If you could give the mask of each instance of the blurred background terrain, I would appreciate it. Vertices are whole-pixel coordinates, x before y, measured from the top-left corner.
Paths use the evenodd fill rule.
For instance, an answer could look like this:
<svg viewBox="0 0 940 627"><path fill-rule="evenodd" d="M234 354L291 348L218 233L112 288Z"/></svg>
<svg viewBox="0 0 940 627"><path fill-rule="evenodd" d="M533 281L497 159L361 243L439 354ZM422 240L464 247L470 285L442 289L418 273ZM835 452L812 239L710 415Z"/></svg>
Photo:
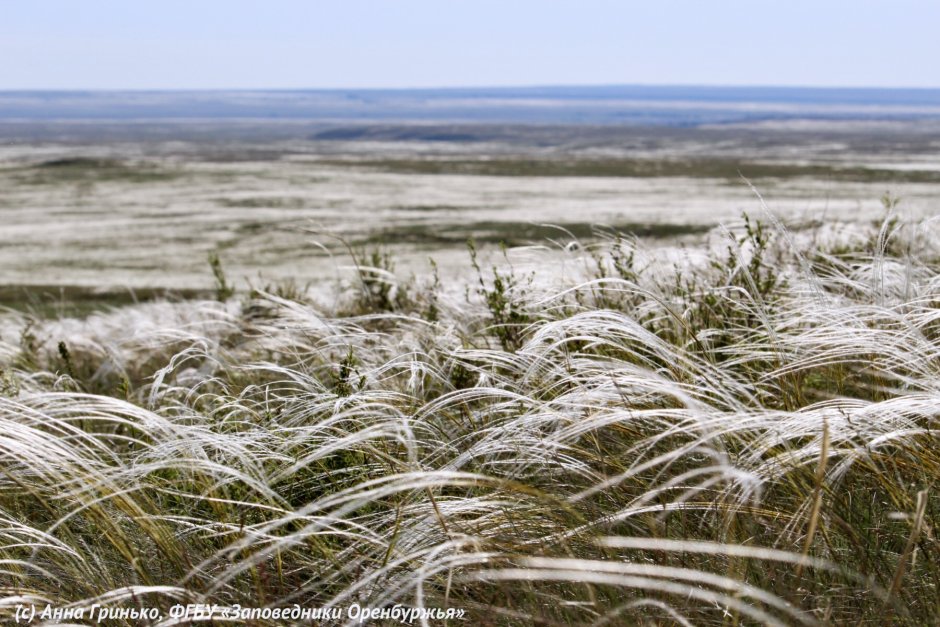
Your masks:
<svg viewBox="0 0 940 627"><path fill-rule="evenodd" d="M365 90L0 92L0 297L6 305L61 298L119 303L174 291L184 295L209 288L206 255L216 252L233 278L258 282L288 278L304 283L334 279L349 248L384 247L392 252L403 270L425 271L430 256L445 270L466 266L466 240L472 237L480 244L518 246L587 239L612 230L674 242L688 241L745 212L763 211L755 188L778 217L794 230L829 220L877 220L884 216L882 197L889 192L912 218L934 215L940 182L940 90L611 86L591 87Z"/></svg>

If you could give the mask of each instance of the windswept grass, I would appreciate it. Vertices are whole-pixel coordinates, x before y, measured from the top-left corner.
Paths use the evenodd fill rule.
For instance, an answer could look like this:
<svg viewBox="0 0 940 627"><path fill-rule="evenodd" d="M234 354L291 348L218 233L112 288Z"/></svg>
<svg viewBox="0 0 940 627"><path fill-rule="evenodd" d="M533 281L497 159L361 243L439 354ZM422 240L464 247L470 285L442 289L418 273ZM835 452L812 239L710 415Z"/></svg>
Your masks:
<svg viewBox="0 0 940 627"><path fill-rule="evenodd" d="M460 245L469 238L482 243L501 244L512 246L521 246L541 243L548 239L563 237L585 240L616 232L649 238L672 238L703 233L711 228L705 225L673 223L627 223L608 226L584 222L566 222L556 225L549 225L507 220L503 221L467 221L462 222L423 224L402 224L377 230L363 239L362 244L373 245L389 242L419 246L449 246Z"/></svg>
<svg viewBox="0 0 940 627"><path fill-rule="evenodd" d="M79 317L105 309L161 300L190 300L209 296L209 290L179 289L175 290L159 289L111 289L103 290L71 285L0 285L0 307L31 313L42 318L65 317Z"/></svg>
<svg viewBox="0 0 940 627"><path fill-rule="evenodd" d="M347 167L370 168L388 172L415 174L450 174L492 176L561 177L680 177L725 179L737 183L742 175L755 179L791 179L797 177L808 177L820 180L878 183L934 183L940 181L940 173L929 170L901 170L873 167L820 164L801 164L745 161L730 159L580 158L480 158L476 159L456 158L447 159L437 157L428 159L400 158L325 161L325 163Z"/></svg>
<svg viewBox="0 0 940 627"><path fill-rule="evenodd" d="M932 624L940 614L937 480L940 476L940 260L936 225L886 221L883 225L790 233L773 224L749 220L715 232L711 247L668 255L627 238L542 254L534 272L471 259L477 275L465 288L401 281L381 252L357 259L359 279L334 306L320 305L295 286L234 296L224 302L148 303L74 320L41 321L10 313L0 329L0 512L2 609L23 598L81 604L108 595L165 606L180 602L257 605L402 604L462 608L478 624Z"/></svg>
<svg viewBox="0 0 940 627"><path fill-rule="evenodd" d="M91 184L102 183L154 183L174 180L179 177L180 173L172 169L150 162L133 163L116 159L80 157L70 157L47 160L34 165L23 166L14 170L15 180L22 184L33 185Z"/></svg>

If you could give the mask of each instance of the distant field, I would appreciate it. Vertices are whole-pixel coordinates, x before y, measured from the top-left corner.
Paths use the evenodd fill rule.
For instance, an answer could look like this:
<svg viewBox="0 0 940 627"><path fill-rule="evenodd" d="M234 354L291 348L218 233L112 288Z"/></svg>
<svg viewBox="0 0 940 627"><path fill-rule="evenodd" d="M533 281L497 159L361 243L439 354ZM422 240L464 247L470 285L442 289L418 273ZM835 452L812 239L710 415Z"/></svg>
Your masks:
<svg viewBox="0 0 940 627"><path fill-rule="evenodd" d="M445 274L465 268L468 238L483 246L565 245L573 239L586 242L618 232L672 243L693 242L724 221L737 219L744 211L764 211L745 178L754 184L772 211L793 227L833 219L875 220L884 214L880 199L886 192L904 198L900 208L912 217L932 215L940 186L939 137L927 126L896 122L805 130L600 126L434 123L216 122L0 122L0 207L5 225L0 230L0 303L21 308L37 298L24 298L22 286L45 286L44 295L63 288L88 304L131 301L146 294L197 293L212 286L206 258L215 252L241 286L285 278L327 286L350 268L349 250L382 247L394 252L402 271L426 272L432 257Z"/></svg>
<svg viewBox="0 0 940 627"><path fill-rule="evenodd" d="M644 178L661 177L723 179L739 183L743 177L759 181L763 179L786 179L802 177L825 181L898 184L903 183L940 183L940 170L906 170L866 167L817 164L767 163L713 159L680 160L644 159L600 159L596 158L566 159L541 159L525 158L503 159L451 159L438 157L422 159L387 159L377 160L361 159L354 162L354 166L401 174L451 174L485 176L548 177L627 177ZM332 160L325 162L334 165L350 165L349 161Z"/></svg>
<svg viewBox="0 0 940 627"><path fill-rule="evenodd" d="M0 121L0 619L10 622L16 604L171 608L198 603L307 612L357 603L381 611L460 610L462 624L926 625L939 616L940 346L940 133L907 108L904 119L758 119L736 104L734 123L708 126L730 110L704 103L694 128L682 128L686 107L655 105L675 126L563 125L537 125L442 123L75 121ZM108 104L85 94L47 102L45 114ZM172 115L176 98L146 93L131 104ZM333 93L298 96L298 103L343 106ZM227 103L231 114L259 105L243 94ZM350 116L378 107L367 99L347 103ZM237 615L239 621L274 627L278 621ZM428 101L411 98L400 107L427 110ZM29 93L0 112L30 107ZM591 110L599 116L615 110L606 100Z"/></svg>

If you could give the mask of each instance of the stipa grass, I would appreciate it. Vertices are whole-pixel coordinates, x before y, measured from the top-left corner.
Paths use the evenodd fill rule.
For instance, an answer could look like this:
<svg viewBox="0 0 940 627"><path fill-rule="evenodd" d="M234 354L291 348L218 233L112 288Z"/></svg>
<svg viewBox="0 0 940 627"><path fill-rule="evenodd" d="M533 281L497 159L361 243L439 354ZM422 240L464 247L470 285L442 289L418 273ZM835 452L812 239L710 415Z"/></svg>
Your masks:
<svg viewBox="0 0 940 627"><path fill-rule="evenodd" d="M541 281L515 280L503 269L471 279L465 302L431 287L396 285L397 302L376 304L354 288L349 302L330 312L297 292L253 293L250 301L142 306L70 321L26 323L20 314L6 318L0 354L6 362L0 406L0 578L7 612L20 599L39 599L65 607L113 597L125 604L332 605L459 607L482 624L845 624L931 624L940 613L937 479L940 475L936 428L940 411L940 264L923 225L879 225L845 243L747 222L719 237L719 244L660 262L636 242L619 239L585 251L545 253L539 263L558 262L567 272L539 273Z"/></svg>

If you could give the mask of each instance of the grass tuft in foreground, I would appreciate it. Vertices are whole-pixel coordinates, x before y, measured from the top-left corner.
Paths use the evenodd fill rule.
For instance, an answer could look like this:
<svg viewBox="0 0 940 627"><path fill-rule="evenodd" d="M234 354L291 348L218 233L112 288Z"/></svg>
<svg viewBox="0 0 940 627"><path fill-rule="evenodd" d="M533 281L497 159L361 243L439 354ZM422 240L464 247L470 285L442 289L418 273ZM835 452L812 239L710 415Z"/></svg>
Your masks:
<svg viewBox="0 0 940 627"><path fill-rule="evenodd" d="M940 475L940 262L934 225L886 222L867 231L844 228L796 234L749 219L701 250L662 252L621 237L584 250L544 253L537 276L472 260L478 274L467 287L406 286L382 253L358 265L361 280L335 309L316 304L296 286L231 297L219 265L217 301L144 304L75 319L39 321L8 313L0 329L0 555L4 613L20 598L87 605L103 595L165 608L178 602L260 605L396 604L462 608L481 624L932 624L940 614L940 499L937 494Z"/></svg>

